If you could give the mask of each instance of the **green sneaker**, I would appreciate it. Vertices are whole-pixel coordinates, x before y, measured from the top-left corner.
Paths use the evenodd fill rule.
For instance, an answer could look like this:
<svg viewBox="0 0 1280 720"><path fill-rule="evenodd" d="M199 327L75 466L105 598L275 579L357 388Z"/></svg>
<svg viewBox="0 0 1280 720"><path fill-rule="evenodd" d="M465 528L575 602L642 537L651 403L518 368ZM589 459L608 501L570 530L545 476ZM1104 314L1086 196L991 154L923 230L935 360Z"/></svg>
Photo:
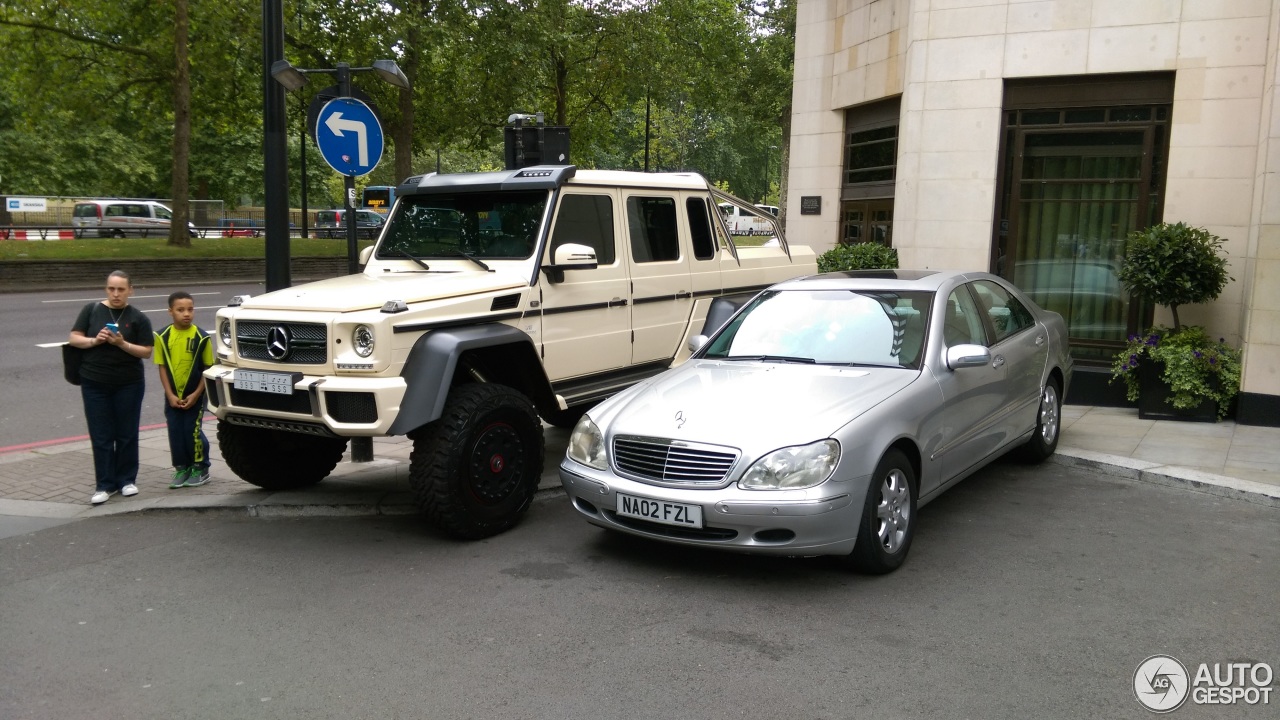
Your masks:
<svg viewBox="0 0 1280 720"><path fill-rule="evenodd" d="M191 470L190 468L176 468L173 473L170 484L168 485L169 489L176 489L184 487Z"/></svg>
<svg viewBox="0 0 1280 720"><path fill-rule="evenodd" d="M189 469L184 487L197 487L208 483L210 479L208 468L202 468L198 466L193 466Z"/></svg>

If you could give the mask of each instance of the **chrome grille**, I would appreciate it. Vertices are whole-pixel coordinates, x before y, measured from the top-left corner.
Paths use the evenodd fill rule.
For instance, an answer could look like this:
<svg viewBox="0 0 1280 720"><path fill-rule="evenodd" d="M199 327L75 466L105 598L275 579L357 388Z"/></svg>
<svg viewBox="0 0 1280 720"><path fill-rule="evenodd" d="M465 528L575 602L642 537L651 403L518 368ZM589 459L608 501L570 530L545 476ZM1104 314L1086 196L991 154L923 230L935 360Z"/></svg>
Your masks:
<svg viewBox="0 0 1280 720"><path fill-rule="evenodd" d="M675 486L713 487L722 485L736 462L739 454L733 448L684 442L670 439L627 436L619 436L613 440L613 462L620 473L644 481Z"/></svg>
<svg viewBox="0 0 1280 720"><path fill-rule="evenodd" d="M308 323L252 321L241 321L236 323L237 348L239 357L252 360L293 364L323 364L327 362L327 328L324 324ZM278 360L270 356L267 349L267 336L271 329L277 326L281 326L287 329L290 336L290 350L288 355Z"/></svg>

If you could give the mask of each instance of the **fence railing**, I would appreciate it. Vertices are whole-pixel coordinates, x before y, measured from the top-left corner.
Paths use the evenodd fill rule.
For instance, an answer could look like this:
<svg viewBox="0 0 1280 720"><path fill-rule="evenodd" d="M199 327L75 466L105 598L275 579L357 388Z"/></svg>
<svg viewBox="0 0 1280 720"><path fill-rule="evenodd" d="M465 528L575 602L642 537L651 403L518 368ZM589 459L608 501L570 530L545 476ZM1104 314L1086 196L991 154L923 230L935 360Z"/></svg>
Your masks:
<svg viewBox="0 0 1280 720"><path fill-rule="evenodd" d="M53 240L110 237L115 236L116 231L111 229L102 231L104 235L99 235L99 230L78 228L65 225L18 225L7 227L0 227L0 240ZM208 226L204 227L197 226L192 231L195 237L203 238L252 237L265 237L265 227ZM125 237L169 237L169 228L129 228L118 231ZM372 237L376 231L368 232L362 228L359 232L359 238ZM290 228L290 237L301 237L301 228ZM307 233L311 237L327 237L310 228ZM339 237L345 238L345 231Z"/></svg>

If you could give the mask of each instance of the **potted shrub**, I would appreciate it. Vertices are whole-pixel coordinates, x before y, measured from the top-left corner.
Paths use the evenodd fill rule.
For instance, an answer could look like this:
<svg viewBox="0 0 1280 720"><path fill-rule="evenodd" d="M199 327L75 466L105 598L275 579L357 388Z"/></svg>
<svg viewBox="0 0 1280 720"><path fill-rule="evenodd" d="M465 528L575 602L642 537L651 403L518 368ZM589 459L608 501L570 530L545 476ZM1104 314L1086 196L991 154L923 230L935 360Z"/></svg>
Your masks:
<svg viewBox="0 0 1280 720"><path fill-rule="evenodd" d="M1222 248L1223 240L1203 228L1164 223L1130 234L1126 254L1119 273L1120 280L1134 297L1169 307L1173 318L1173 327L1155 326L1141 335L1130 337L1126 347L1113 362L1112 375L1125 381L1128 400L1139 402L1139 417L1186 419L1213 422L1225 416L1240 386L1241 353L1220 339L1213 341L1201 326L1182 326L1177 309L1180 305L1205 303L1216 299L1230 278Z"/></svg>
<svg viewBox="0 0 1280 720"><path fill-rule="evenodd" d="M898 257L895 249L875 242L866 242L862 243L841 244L817 257L818 272L829 272L866 269L896 269L898 265Z"/></svg>

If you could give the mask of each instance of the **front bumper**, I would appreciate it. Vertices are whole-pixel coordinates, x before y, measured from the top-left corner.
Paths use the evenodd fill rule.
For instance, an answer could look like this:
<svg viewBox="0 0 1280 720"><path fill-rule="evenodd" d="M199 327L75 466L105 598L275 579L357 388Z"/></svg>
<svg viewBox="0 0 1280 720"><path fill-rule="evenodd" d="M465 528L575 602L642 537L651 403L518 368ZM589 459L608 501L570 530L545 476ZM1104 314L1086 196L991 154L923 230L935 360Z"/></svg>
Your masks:
<svg viewBox="0 0 1280 720"><path fill-rule="evenodd" d="M782 556L809 555L846 555L853 550L870 476L844 481L828 481L810 490L808 499L782 499L780 492L740 490L735 484L721 489L679 489L656 486L623 478L609 471L599 471L565 458L558 469L562 484L574 507L588 522L607 529L676 544ZM648 499L699 505L702 509L703 529L679 527L634 519L616 514L619 492Z"/></svg>
<svg viewBox="0 0 1280 720"><path fill-rule="evenodd" d="M406 383L402 377L308 376L294 373L293 394L286 395L235 388L233 381L235 368L216 364L203 373L209 406L217 418L238 424L341 437L386 435L397 416L406 390Z"/></svg>

